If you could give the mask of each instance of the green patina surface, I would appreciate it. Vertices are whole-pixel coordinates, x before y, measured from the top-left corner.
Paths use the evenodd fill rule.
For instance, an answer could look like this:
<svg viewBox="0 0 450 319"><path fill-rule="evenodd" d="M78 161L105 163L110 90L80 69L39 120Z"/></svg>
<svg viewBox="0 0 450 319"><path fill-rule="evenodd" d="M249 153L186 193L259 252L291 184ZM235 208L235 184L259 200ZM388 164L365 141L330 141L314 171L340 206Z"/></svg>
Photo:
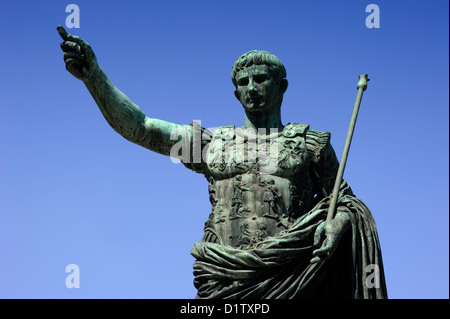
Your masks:
<svg viewBox="0 0 450 319"><path fill-rule="evenodd" d="M186 125L176 124L149 117L111 82L99 66L91 46L81 38L67 33L62 26L58 26L66 69L85 84L109 125L127 140L163 155L179 157L186 167L205 176L209 184L210 215L205 224L203 239L195 244L191 252L196 259L194 265L195 285L198 290L196 298L387 298L381 254L375 223L368 208L354 196L345 180L339 183L335 217L331 220L325 220L339 164L330 141L330 133L310 129L308 125L296 123L282 124L280 109L288 84L285 67L276 56L264 51L251 51L238 58L232 69L232 80L236 88L234 94L244 108L245 125L237 130L234 126L217 127L212 133L194 123ZM371 274L366 271L371 264L378 270L376 285L367 281ZM179 139L170 138L175 131ZM365 86L362 78L358 86Z"/></svg>

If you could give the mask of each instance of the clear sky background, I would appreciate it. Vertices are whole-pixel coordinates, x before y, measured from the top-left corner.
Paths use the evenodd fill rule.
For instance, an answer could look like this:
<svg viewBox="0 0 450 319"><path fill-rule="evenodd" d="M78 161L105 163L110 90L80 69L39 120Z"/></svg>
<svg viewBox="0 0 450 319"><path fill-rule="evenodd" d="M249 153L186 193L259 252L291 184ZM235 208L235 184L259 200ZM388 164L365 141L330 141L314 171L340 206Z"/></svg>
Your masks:
<svg viewBox="0 0 450 319"><path fill-rule="evenodd" d="M193 298L196 292L193 283L191 247L202 237L204 224L210 213L206 179L165 157L128 142L109 127L84 85L65 70L56 25L65 25L67 4L74 3L81 9L80 28L67 31L82 37L91 44L102 68L116 85L151 117L182 124L201 119L202 126L243 125L245 113L233 93L234 88L230 78L232 65L241 54L253 49L267 50L278 56L286 67L289 84L282 107L282 122L308 123L312 129L332 132L332 145L340 159L356 94L357 74L368 73L371 80L364 96L344 176L356 194L370 209L376 221L382 249L389 298L449 298L449 81L448 0L382 1L255 1L121 1L8 1L0 0L0 298ZM367 29L365 8L372 2L380 7L380 29ZM65 284L67 264L77 264L80 269L80 288L68 289Z"/></svg>

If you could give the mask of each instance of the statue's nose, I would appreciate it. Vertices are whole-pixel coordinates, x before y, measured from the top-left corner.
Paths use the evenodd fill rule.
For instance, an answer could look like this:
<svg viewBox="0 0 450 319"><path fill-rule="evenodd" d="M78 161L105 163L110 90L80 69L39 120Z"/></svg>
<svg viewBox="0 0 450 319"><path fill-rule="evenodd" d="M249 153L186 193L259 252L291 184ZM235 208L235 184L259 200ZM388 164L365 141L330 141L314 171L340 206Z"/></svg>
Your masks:
<svg viewBox="0 0 450 319"><path fill-rule="evenodd" d="M256 90L255 85L254 87L254 83L252 79L249 80L248 88L249 92L255 92Z"/></svg>

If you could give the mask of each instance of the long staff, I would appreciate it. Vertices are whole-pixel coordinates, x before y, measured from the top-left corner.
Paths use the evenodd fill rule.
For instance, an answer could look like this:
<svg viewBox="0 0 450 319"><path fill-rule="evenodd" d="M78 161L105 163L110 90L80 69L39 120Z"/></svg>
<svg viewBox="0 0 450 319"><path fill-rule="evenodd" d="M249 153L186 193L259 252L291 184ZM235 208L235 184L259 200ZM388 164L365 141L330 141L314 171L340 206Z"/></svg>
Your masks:
<svg viewBox="0 0 450 319"><path fill-rule="evenodd" d="M357 85L358 90L356 99L347 135L341 159L332 194L330 204L327 215L327 221L330 221L334 218L339 191L343 176L344 168L345 170L346 163L355 126L360 106L363 93L367 87L367 82L371 79L369 79L367 74L359 75L359 81Z"/></svg>

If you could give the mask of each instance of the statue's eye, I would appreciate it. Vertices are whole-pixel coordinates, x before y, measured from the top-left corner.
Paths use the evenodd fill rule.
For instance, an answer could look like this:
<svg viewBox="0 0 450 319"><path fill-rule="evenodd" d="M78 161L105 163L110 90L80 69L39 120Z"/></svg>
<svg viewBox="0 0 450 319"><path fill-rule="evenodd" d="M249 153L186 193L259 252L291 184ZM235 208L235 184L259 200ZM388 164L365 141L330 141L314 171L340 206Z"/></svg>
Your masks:
<svg viewBox="0 0 450 319"><path fill-rule="evenodd" d="M238 85L240 86L244 86L248 85L249 81L248 77L244 77L246 78L240 78L238 81Z"/></svg>
<svg viewBox="0 0 450 319"><path fill-rule="evenodd" d="M267 75L265 74L262 74L254 76L254 78L253 78L255 82L259 84L262 83L267 80Z"/></svg>

